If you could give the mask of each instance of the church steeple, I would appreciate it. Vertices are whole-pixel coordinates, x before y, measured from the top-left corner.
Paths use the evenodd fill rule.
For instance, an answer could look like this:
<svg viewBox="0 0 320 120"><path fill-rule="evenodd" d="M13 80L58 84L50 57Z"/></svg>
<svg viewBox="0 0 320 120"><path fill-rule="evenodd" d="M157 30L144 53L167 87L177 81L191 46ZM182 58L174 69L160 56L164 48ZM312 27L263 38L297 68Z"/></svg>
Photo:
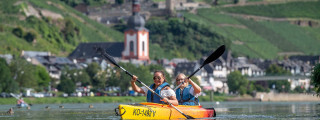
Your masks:
<svg viewBox="0 0 320 120"><path fill-rule="evenodd" d="M133 0L132 5L132 16L128 19L127 24L128 28L125 31L125 40L124 44L125 48L123 52L122 53L122 58L125 59L133 59L144 60L149 61L149 34L148 30L144 27L145 23L145 22L144 18L140 15L140 5L139 0Z"/></svg>
<svg viewBox="0 0 320 120"><path fill-rule="evenodd" d="M132 16L128 19L127 24L128 22L128 28L131 29L138 29L136 30L142 29L146 29L144 28L145 22L144 18L140 15L140 8L141 10L139 0L133 0L132 5Z"/></svg>

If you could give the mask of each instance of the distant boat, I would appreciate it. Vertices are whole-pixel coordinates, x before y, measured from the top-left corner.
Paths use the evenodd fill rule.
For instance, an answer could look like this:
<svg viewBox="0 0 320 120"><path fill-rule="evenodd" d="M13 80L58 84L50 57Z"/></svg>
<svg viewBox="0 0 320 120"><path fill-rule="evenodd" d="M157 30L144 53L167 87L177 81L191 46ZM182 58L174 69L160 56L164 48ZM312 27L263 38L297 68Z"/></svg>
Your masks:
<svg viewBox="0 0 320 120"><path fill-rule="evenodd" d="M28 107L29 105L25 103L20 103L22 104L16 104L17 107Z"/></svg>
<svg viewBox="0 0 320 120"><path fill-rule="evenodd" d="M28 103L25 102L21 96L22 95L16 95L12 93L10 93L11 95L12 96L18 100L18 103L15 105L19 108L24 107L30 107Z"/></svg>

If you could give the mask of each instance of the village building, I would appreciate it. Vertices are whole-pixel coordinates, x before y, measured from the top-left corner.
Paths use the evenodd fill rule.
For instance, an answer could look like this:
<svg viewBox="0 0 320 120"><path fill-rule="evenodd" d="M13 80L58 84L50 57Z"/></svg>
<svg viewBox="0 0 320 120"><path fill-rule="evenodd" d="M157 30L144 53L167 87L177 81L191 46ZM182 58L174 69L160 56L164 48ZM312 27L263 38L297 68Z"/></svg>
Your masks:
<svg viewBox="0 0 320 120"><path fill-rule="evenodd" d="M79 66L71 61L67 58L63 57L58 57L54 56L49 52L31 51L22 51L21 53L21 57L26 59L27 61L31 63L31 64L44 66L48 72L51 78L60 79L61 71L66 67L73 69L79 68Z"/></svg>
<svg viewBox="0 0 320 120"><path fill-rule="evenodd" d="M226 83L227 82L220 79L226 79L227 75L228 74L229 74L231 69L232 61L231 51L228 50L224 52L221 57L220 57L216 60L204 66L204 68L202 71L202 78L204 82L200 85L206 90L212 90L217 91L221 93L228 93L228 87ZM200 63L203 63L204 61L207 57L204 57L200 59Z"/></svg>
<svg viewBox="0 0 320 120"><path fill-rule="evenodd" d="M251 77L262 76L266 75L265 70L264 70L260 68L256 65L248 62L248 59L245 57L239 57L235 59L234 60L233 66L234 70L236 70L240 71L241 74L244 75Z"/></svg>
<svg viewBox="0 0 320 120"><path fill-rule="evenodd" d="M94 62L100 59L101 58L101 54L97 52L97 48L100 47L104 49L110 55L116 59L121 59L122 57L122 50L124 49L124 45L123 42L93 42L89 43L80 43L74 51L67 57L75 63L89 63Z"/></svg>
<svg viewBox="0 0 320 120"><path fill-rule="evenodd" d="M314 66L315 65L319 63L320 63L320 56L318 55L314 55L316 56L292 56L288 58L291 60L300 60L306 63Z"/></svg>

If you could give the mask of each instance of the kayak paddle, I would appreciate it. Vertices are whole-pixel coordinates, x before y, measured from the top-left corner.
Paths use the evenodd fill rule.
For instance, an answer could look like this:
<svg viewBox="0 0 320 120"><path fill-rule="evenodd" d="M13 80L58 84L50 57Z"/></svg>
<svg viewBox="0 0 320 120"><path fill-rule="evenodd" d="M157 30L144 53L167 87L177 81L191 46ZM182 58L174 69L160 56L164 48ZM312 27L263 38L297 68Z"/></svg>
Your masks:
<svg viewBox="0 0 320 120"><path fill-rule="evenodd" d="M225 45L223 45L221 46L217 49L208 57L206 59L200 67L190 75L186 78L188 79L190 78L196 73L203 67L207 64L212 62L219 58L224 52L225 50ZM173 90L176 91L176 89L178 89L184 82L181 83Z"/></svg>
<svg viewBox="0 0 320 120"><path fill-rule="evenodd" d="M10 95L18 100L20 99L21 95L19 96L12 93L10 93ZM25 104L29 107L30 107L30 105L24 101ZM21 97L21 99L22 99L22 98Z"/></svg>
<svg viewBox="0 0 320 120"><path fill-rule="evenodd" d="M100 54L104 57L114 65L120 68L121 69L127 74L132 77L133 77L133 75L122 67L116 63L116 62L113 58L113 57L108 54L107 53L105 50L100 47L96 48L96 51L102 53ZM188 119L196 119L190 116L185 114L169 102L168 101L166 102L170 104L169 105L175 109ZM161 98L162 99L164 98L158 94L142 82L138 79L137 80L138 82L144 86L150 91L154 94Z"/></svg>

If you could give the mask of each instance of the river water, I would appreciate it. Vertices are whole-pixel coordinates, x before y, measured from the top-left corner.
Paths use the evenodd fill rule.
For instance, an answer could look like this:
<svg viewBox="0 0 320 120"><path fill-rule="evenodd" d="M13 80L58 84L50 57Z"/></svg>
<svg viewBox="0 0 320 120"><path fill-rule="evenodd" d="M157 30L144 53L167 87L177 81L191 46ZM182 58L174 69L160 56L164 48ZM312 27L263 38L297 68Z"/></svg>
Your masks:
<svg viewBox="0 0 320 120"><path fill-rule="evenodd" d="M201 105L205 107L214 107L217 112L217 116L209 119L295 119L299 120L304 119L320 119L320 101L318 102L218 102L202 102ZM121 103L99 103L95 104L46 104L33 105L29 111L25 108L14 108L14 115L6 114L7 110L15 105L0 105L0 119L16 120L19 119L33 119L31 120L40 119L52 120L61 119L75 120L82 119L102 119L117 120L121 118L115 115L114 109ZM89 108L89 105L93 105L93 108ZM60 108L61 105L65 108Z"/></svg>

